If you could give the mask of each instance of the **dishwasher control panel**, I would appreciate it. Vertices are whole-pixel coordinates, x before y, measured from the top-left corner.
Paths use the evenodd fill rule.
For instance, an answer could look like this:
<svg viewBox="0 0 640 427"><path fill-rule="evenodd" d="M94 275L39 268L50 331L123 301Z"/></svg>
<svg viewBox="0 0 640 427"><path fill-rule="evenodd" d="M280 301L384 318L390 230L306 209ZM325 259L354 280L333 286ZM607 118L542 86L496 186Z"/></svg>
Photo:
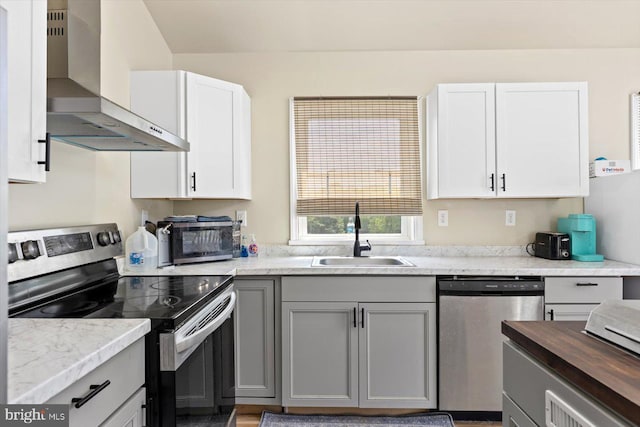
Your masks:
<svg viewBox="0 0 640 427"><path fill-rule="evenodd" d="M452 292L475 293L498 293L513 292L517 293L524 292L538 292L542 293L544 290L544 280L541 278L507 278L501 277L499 278L483 278L479 279L473 278L460 278L442 279L438 280L438 289L440 293Z"/></svg>

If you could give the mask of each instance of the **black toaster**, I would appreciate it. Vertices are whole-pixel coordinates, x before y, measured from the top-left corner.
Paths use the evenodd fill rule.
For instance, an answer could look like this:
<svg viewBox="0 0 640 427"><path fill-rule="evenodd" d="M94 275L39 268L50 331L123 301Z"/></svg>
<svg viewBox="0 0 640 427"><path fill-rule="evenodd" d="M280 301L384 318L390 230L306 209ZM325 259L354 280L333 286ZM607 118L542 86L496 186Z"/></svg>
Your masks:
<svg viewBox="0 0 640 427"><path fill-rule="evenodd" d="M534 250L535 256L553 260L567 260L571 258L571 253L570 238L569 234L554 232L538 232L536 235Z"/></svg>

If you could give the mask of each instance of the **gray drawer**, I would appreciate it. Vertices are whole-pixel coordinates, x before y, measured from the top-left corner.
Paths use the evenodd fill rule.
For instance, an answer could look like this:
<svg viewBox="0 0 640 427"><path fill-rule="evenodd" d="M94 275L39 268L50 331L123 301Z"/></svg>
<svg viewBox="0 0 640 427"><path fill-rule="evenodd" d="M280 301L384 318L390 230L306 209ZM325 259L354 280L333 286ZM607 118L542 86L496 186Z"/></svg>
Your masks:
<svg viewBox="0 0 640 427"><path fill-rule="evenodd" d="M591 422L594 426L621 427L631 425L564 380L559 377L533 359L516 345L509 341L503 344L503 389L505 394L538 425L545 426L545 391L550 391L581 415Z"/></svg>
<svg viewBox="0 0 640 427"><path fill-rule="evenodd" d="M502 413L502 423L503 427L539 427L503 392L502 397L503 408Z"/></svg>
<svg viewBox="0 0 640 427"><path fill-rule="evenodd" d="M623 281L622 277L545 277L545 303L564 303L587 304L598 304L607 299L622 299Z"/></svg>
<svg viewBox="0 0 640 427"><path fill-rule="evenodd" d="M413 276L409 277L387 276L289 276L282 278L282 301L304 301L337 302L341 301L350 302L356 301L365 302L436 302L436 285L434 276L422 277Z"/></svg>
<svg viewBox="0 0 640 427"><path fill-rule="evenodd" d="M69 404L69 415L70 427L78 427L97 426L105 420L144 384L145 379L144 344L144 337L140 339L88 374L83 377L49 400L47 403L58 404ZM71 398L82 397L89 393L91 385L98 385L102 384L109 379L110 384L80 408L76 408L71 402Z"/></svg>

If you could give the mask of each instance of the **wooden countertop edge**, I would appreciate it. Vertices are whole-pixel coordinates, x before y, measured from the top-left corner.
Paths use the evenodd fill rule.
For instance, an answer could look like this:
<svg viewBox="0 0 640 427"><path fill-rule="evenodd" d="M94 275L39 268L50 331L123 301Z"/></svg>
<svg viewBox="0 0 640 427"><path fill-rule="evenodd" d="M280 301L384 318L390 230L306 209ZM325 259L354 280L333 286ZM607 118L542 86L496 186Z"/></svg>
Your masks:
<svg viewBox="0 0 640 427"><path fill-rule="evenodd" d="M571 383L575 387L601 402L611 410L637 425L640 425L640 404L621 394L613 388L584 371L561 356L551 351L519 330L511 321L502 321L502 333L527 351L539 362L546 366L557 375ZM600 343L604 346L609 344Z"/></svg>

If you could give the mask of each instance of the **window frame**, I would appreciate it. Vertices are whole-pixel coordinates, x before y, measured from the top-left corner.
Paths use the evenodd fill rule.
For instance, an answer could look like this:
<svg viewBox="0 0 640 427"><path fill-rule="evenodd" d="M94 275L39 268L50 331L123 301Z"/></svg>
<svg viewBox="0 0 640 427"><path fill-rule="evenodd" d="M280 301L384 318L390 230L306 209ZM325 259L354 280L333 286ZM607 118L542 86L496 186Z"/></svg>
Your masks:
<svg viewBox="0 0 640 427"><path fill-rule="evenodd" d="M289 119L290 181L290 236L289 245L343 245L354 241L354 234L342 234L338 235L324 234L307 234L307 216L297 216L297 168L295 154L294 97L289 97ZM401 216L401 233L386 234L360 233L360 240L370 240L372 244L383 245L424 245L423 234L423 216ZM424 180L424 164L423 160L424 146L424 122L423 107L424 101L423 97L418 96L418 112L419 158L422 181ZM424 205L425 184L421 181L421 188L422 200Z"/></svg>

